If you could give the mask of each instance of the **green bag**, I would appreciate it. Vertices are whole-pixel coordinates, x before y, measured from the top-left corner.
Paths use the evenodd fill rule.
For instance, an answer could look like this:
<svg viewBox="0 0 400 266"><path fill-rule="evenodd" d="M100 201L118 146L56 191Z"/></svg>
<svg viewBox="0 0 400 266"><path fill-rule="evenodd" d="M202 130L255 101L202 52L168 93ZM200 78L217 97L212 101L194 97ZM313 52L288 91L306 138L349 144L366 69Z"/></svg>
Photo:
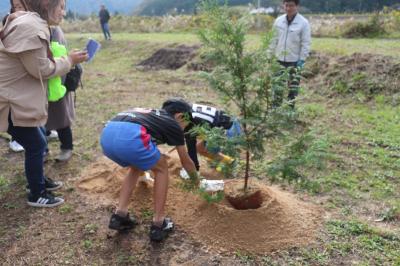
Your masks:
<svg viewBox="0 0 400 266"><path fill-rule="evenodd" d="M54 102L58 101L64 97L66 93L66 87L62 84L62 80L60 76L58 76L50 79L49 78L48 85L48 101L50 102ZM60 44L57 42L51 42L50 45L50 49L52 53L54 58L58 58L64 56L68 54L67 50L65 46Z"/></svg>

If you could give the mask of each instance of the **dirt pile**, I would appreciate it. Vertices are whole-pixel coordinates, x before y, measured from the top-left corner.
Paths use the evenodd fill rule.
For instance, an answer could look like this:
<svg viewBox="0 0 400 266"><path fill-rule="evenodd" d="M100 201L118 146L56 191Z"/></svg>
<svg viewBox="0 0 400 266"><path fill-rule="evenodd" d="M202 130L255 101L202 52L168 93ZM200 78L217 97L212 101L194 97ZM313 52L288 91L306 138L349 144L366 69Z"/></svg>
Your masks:
<svg viewBox="0 0 400 266"><path fill-rule="evenodd" d="M143 68L146 70L153 70L168 69L175 70L180 68L185 65L190 61L197 55L197 50L201 47L197 46L189 46L181 45L174 48L163 48L155 52L152 56L145 60L139 63L138 66Z"/></svg>
<svg viewBox="0 0 400 266"><path fill-rule="evenodd" d="M312 53L306 65L304 74L308 81L309 85L317 90L332 96L336 94L348 94L360 92L370 97L378 93L393 94L400 93L400 62L392 57L379 55L355 53L349 56L333 57L317 53Z"/></svg>
<svg viewBox="0 0 400 266"><path fill-rule="evenodd" d="M188 70L195 71L201 71L208 72L212 72L215 67L215 62L214 62L210 59L205 58L201 56L196 58L187 64L187 66Z"/></svg>
<svg viewBox="0 0 400 266"><path fill-rule="evenodd" d="M296 246L301 246L311 243L315 238L315 234L319 227L323 223L320 209L314 205L297 200L293 195L273 187L268 187L254 180L252 185L257 185L261 190L265 200L261 208L254 210L245 210L239 211L232 208L227 201L216 204L209 205L197 195L182 191L177 184L181 181L177 178L180 166L177 154L172 154L169 160L169 166L171 177L170 188L167 203L167 212L174 220L178 228L186 232L192 237L203 244L209 249L220 252L232 252L241 251L255 253L264 253ZM78 183L78 187L88 196L94 198L101 204L116 204L122 178L126 174L126 170L119 167L107 159L103 158L86 169ZM144 183L139 183L132 198L132 207L138 216L143 209L153 209L152 184ZM227 187L237 186L241 180L233 180L227 183ZM212 179L211 172L207 169L202 174Z"/></svg>

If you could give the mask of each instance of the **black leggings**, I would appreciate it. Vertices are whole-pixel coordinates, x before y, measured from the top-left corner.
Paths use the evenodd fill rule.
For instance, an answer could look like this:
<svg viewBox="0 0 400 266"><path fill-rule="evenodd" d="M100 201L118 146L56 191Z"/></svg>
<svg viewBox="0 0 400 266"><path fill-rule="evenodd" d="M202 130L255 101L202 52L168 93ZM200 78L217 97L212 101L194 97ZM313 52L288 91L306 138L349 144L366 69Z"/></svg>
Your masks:
<svg viewBox="0 0 400 266"><path fill-rule="evenodd" d="M57 129L58 136L60 143L61 143L60 148L66 150L72 150L73 148L73 139L71 127L70 126L62 129ZM50 131L47 131L47 136L50 135Z"/></svg>

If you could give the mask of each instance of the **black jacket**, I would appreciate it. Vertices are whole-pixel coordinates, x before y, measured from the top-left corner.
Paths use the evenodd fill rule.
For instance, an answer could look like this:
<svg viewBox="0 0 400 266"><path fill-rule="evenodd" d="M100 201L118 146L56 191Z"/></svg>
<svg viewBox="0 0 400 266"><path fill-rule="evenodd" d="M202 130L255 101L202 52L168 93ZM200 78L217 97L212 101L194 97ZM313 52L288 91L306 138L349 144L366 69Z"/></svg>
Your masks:
<svg viewBox="0 0 400 266"><path fill-rule="evenodd" d="M104 24L102 23L108 23L109 19L110 19L110 15L107 9L103 9L102 11L101 9L99 13L100 23Z"/></svg>

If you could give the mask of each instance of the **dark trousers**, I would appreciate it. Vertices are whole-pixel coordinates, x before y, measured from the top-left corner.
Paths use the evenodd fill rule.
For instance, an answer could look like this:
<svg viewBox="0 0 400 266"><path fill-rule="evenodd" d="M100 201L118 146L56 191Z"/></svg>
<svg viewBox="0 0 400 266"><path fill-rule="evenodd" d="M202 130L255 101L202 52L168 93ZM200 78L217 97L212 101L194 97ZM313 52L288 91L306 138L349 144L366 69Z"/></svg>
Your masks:
<svg viewBox="0 0 400 266"><path fill-rule="evenodd" d="M101 23L101 26L104 36L106 40L111 39L111 36L109 28L109 25L106 21L105 23Z"/></svg>
<svg viewBox="0 0 400 266"><path fill-rule="evenodd" d="M60 142L61 143L60 148L66 150L72 150L73 148L73 139L71 127L65 127L67 128L59 129L57 131Z"/></svg>
<svg viewBox="0 0 400 266"><path fill-rule="evenodd" d="M300 77L299 69L297 67L297 62L286 62L278 61L280 65L281 65L286 68L289 72L289 77L287 81L287 82L289 89L288 97L287 97L289 102L289 106L293 108L295 107L295 99L299 93ZM274 90L273 103L274 107L278 107L282 105L283 99L283 91L281 90ZM283 73L278 73L281 74Z"/></svg>
<svg viewBox="0 0 400 266"><path fill-rule="evenodd" d="M73 140L72 131L71 127L67 127L65 128L56 130L58 135L59 140L61 144L60 147L60 149L68 150L72 150L73 148ZM52 133L48 130L46 132L47 137L48 136Z"/></svg>
<svg viewBox="0 0 400 266"><path fill-rule="evenodd" d="M9 115L9 125L8 132L25 150L25 173L31 192L35 197L45 191L44 168L44 160L43 162L44 153L47 147L46 137L42 130L38 127L20 127L14 126Z"/></svg>

